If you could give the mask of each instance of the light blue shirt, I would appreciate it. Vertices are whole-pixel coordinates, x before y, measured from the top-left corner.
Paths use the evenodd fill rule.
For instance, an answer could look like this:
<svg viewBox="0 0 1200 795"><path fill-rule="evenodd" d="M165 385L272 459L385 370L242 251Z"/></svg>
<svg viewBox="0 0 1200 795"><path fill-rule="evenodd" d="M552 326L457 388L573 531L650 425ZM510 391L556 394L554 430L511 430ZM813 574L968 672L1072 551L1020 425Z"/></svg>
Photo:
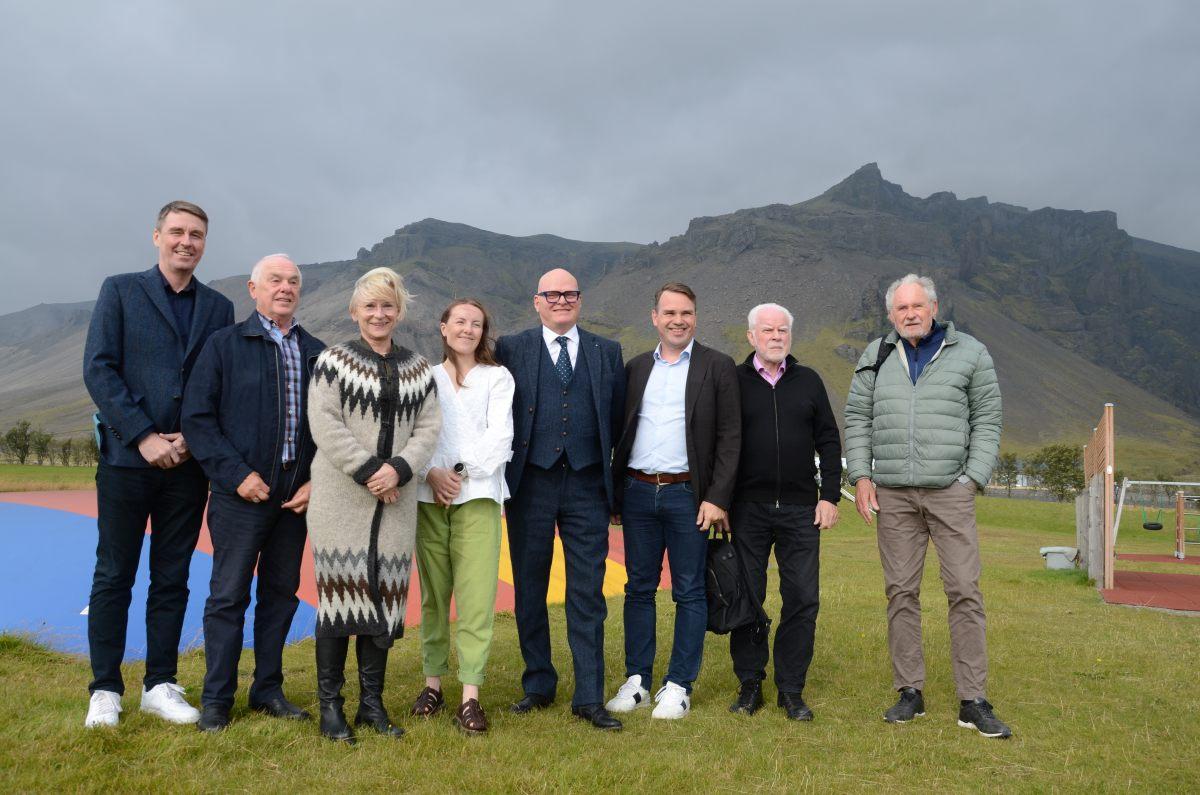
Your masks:
<svg viewBox="0 0 1200 795"><path fill-rule="evenodd" d="M637 430L629 461L629 467L648 473L675 474L689 471L686 442L685 397L693 340L675 362L667 362L661 356L661 343L654 351L653 364L639 408Z"/></svg>

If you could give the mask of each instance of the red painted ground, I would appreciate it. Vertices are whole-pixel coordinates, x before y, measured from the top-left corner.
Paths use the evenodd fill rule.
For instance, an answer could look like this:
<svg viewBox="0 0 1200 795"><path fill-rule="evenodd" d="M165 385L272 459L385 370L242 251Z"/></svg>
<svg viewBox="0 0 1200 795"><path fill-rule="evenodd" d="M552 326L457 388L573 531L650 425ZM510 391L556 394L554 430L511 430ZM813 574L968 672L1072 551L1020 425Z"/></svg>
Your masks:
<svg viewBox="0 0 1200 795"><path fill-rule="evenodd" d="M1101 590L1102 597L1110 604L1131 605L1200 612L1200 576L1195 575L1171 573L1116 571L1114 575L1114 589Z"/></svg>
<svg viewBox="0 0 1200 795"><path fill-rule="evenodd" d="M1123 560L1145 562L1172 563L1176 563L1196 565L1200 565L1200 550L1195 557L1187 557L1182 561L1172 555L1138 554L1117 554L1117 560Z"/></svg>

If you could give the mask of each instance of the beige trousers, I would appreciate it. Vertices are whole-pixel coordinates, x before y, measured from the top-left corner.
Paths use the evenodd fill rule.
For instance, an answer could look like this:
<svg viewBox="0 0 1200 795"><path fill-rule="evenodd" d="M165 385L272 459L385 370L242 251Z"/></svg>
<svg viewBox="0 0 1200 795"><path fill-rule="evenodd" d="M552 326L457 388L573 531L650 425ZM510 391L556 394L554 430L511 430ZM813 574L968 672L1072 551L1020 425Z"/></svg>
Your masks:
<svg viewBox="0 0 1200 795"><path fill-rule="evenodd" d="M922 647L920 593L926 553L930 539L936 548L944 590L948 601L952 667L959 700L986 696L987 659L984 608L979 582L981 568L975 514L975 485L956 482L945 488L877 488L879 507L877 537L888 602L888 636L895 688L910 687L923 690L926 674Z"/></svg>

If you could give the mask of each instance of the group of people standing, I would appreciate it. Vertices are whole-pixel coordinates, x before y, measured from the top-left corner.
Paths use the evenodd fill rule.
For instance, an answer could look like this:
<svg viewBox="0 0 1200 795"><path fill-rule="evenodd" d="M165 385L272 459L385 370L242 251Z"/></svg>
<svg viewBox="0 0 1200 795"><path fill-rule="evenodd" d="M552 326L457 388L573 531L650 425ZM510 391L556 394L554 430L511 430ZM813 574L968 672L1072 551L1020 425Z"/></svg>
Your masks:
<svg viewBox="0 0 1200 795"><path fill-rule="evenodd" d="M93 677L87 727L118 723L128 606L148 519L151 524L146 666L140 710L210 732L229 726L252 583L257 572L251 708L280 719L312 717L283 694L282 648L296 609L306 537L310 540L318 598L316 652L320 732L333 740L354 741L342 694L351 636L357 660L360 699L353 726L401 737L382 701L388 651L403 633L414 559L420 573L422 688L410 715L428 718L444 710L443 680L450 672L450 603L457 609L456 653L463 698L452 719L463 732L481 734L490 726L479 697L491 644L504 508L513 573L516 621L525 669L514 714L549 708L558 694L546 602L556 532L565 558L567 638L575 671L571 713L601 730L620 730L619 714L654 704L653 718L685 718L702 661L707 621L705 563L710 530L730 530L753 598L765 601L769 555L775 551L783 605L773 644L778 704L791 720L813 719L802 695L816 637L821 532L837 524L843 460L839 431L821 378L790 355L793 317L778 304L761 304L749 312L747 338L754 350L742 364L696 340L697 296L684 283L667 283L655 294L651 315L659 345L624 364L619 344L580 328L581 291L573 274L559 268L543 274L532 300L541 325L493 342L488 313L477 299L455 299L441 315L442 362L434 364L391 339L410 299L398 273L378 267L357 280L348 308L360 336L328 347L297 322L303 276L287 255L269 255L254 265L247 287L256 309L235 325L231 301L192 277L207 239L208 218L191 202L171 202L161 210L152 236L160 259L150 271L109 277L101 287L85 349L84 380L97 406L99 541L88 617ZM1001 403L992 363L981 343L937 320L933 282L910 274L888 289L887 304L895 331L863 352L846 407L847 463L863 519L879 510L879 544L888 600L889 642L899 700L884 717L898 723L924 714L918 587L930 538L938 549L948 598L960 724L997 738L1010 735L983 695L987 663L973 500L975 489L986 484L998 451ZM206 674L198 711L174 679L190 566L207 500L214 564L204 616ZM624 682L605 700L603 590L610 524L622 525L626 565ZM769 653L765 626L735 629L729 643L739 694L729 710L751 715L761 707ZM675 608L671 654L655 696L656 602L665 553Z"/></svg>

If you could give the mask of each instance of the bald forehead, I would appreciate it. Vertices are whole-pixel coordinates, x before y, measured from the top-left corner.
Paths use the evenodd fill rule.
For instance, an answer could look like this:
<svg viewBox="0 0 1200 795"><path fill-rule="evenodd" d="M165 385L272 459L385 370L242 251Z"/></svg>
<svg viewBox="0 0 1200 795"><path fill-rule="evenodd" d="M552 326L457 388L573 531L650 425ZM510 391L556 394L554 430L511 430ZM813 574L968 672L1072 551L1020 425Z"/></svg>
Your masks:
<svg viewBox="0 0 1200 795"><path fill-rule="evenodd" d="M578 284L576 278L568 271L564 269L554 269L542 275L538 283L538 292L553 290L563 291L568 290L578 290Z"/></svg>

